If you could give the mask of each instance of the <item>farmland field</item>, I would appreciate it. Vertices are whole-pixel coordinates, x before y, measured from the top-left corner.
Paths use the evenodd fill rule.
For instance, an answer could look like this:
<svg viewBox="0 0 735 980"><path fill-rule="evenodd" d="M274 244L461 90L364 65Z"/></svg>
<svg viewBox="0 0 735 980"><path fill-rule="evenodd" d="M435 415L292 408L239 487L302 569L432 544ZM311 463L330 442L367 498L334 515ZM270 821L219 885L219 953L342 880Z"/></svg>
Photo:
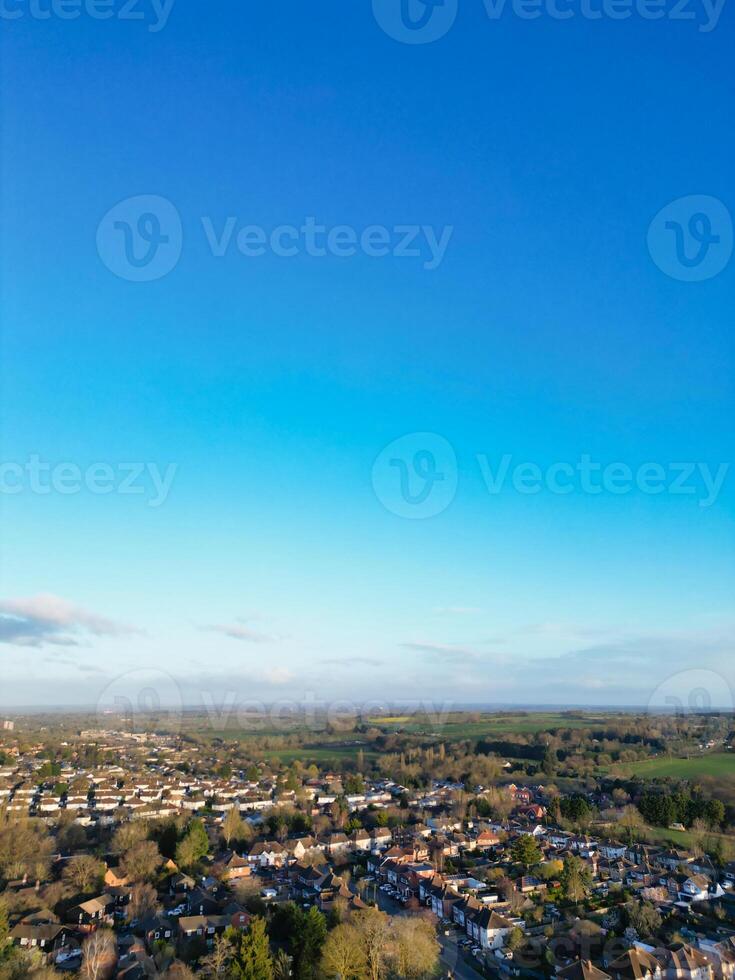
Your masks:
<svg viewBox="0 0 735 980"><path fill-rule="evenodd" d="M615 767L615 772L628 776L636 775L646 778L668 777L693 780L699 777L708 776L719 778L735 777L735 753L721 752L693 756L689 758L676 758L658 757L630 764Z"/></svg>
<svg viewBox="0 0 735 980"><path fill-rule="evenodd" d="M609 724L613 716L558 712L519 713L486 713L472 719L451 714L443 719L439 717L432 718L422 715L391 717L385 716L370 718L370 723L387 731L401 731L414 734L430 735L450 741L471 738L496 737L514 734L532 734L549 729L563 728L577 729Z"/></svg>

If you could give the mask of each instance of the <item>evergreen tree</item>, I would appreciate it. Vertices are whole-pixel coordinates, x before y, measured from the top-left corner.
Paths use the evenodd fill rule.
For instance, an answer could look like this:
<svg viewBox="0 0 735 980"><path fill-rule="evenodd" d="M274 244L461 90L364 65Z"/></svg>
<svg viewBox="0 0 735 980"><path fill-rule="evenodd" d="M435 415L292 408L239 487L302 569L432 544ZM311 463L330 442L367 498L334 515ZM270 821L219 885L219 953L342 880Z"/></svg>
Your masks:
<svg viewBox="0 0 735 980"><path fill-rule="evenodd" d="M176 851L176 863L185 868L192 868L207 855L210 847L208 835L202 821L194 818L191 822L184 838L179 844Z"/></svg>
<svg viewBox="0 0 735 980"><path fill-rule="evenodd" d="M511 848L511 855L514 861L522 865L527 868L539 862L542 856L535 839L530 835L525 834L518 838L513 844Z"/></svg>
<svg viewBox="0 0 735 980"><path fill-rule="evenodd" d="M592 881L590 869L584 861L575 855L565 858L560 879L565 896L572 902L581 902L589 892Z"/></svg>
<svg viewBox="0 0 735 980"><path fill-rule="evenodd" d="M302 913L297 924L297 931L294 940L294 953L295 975L298 980L315 980L319 974L319 966L327 933L326 919L315 907L311 907L306 913Z"/></svg>
<svg viewBox="0 0 735 980"><path fill-rule="evenodd" d="M549 746L547 746L544 755L542 766L543 771L546 775L551 776L555 774L557 766L558 760L557 752Z"/></svg>
<svg viewBox="0 0 735 980"><path fill-rule="evenodd" d="M0 898L0 962L2 960L11 947L9 919L8 914L8 908L4 899Z"/></svg>
<svg viewBox="0 0 735 980"><path fill-rule="evenodd" d="M252 920L248 930L242 937L239 948L232 966L232 976L238 980L273 980L273 964L264 919L257 917Z"/></svg>

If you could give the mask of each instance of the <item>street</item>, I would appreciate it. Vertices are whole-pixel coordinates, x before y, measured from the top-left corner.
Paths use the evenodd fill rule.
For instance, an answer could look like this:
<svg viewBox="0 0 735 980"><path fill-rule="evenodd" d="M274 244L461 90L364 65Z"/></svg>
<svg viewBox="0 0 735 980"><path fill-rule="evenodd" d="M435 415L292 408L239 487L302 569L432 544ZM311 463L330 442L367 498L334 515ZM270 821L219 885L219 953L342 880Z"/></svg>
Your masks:
<svg viewBox="0 0 735 980"><path fill-rule="evenodd" d="M442 965L447 973L460 980L483 980L483 976L471 965L470 958L461 952L457 944L457 939L463 935L452 928L446 937L440 927L437 937L441 947L440 960ZM365 900L371 900L375 896L379 908L392 916L408 914L403 906L378 888L373 892L372 886L365 894Z"/></svg>

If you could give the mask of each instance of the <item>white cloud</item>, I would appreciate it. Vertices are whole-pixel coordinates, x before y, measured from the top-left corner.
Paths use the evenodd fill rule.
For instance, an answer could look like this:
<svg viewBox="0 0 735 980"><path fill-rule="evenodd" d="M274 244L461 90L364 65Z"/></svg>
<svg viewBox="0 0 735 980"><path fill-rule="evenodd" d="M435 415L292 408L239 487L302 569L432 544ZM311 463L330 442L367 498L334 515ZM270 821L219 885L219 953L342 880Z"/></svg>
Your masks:
<svg viewBox="0 0 735 980"><path fill-rule="evenodd" d="M83 635L104 636L121 636L139 632L134 628L88 611L54 594L40 594L33 597L0 600L0 642L14 645L40 647L45 645L64 646L78 646Z"/></svg>

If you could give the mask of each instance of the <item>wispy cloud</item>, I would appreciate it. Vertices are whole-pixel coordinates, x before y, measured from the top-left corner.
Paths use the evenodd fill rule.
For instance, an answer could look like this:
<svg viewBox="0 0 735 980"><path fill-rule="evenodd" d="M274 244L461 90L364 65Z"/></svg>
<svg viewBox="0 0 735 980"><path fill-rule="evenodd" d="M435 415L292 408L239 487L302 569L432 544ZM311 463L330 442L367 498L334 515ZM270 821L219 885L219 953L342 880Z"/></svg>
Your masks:
<svg viewBox="0 0 735 980"><path fill-rule="evenodd" d="M267 633L254 629L246 624L244 620L238 620L234 623L228 624L213 624L198 627L202 631L219 633L230 638L241 642L254 643L268 643L277 641L280 637L276 635Z"/></svg>
<svg viewBox="0 0 735 980"><path fill-rule="evenodd" d="M318 662L320 665L341 667L358 666L364 666L375 667L382 666L384 662L380 659L361 656L355 656L353 657L346 657L342 658L338 657L322 659Z"/></svg>
<svg viewBox="0 0 735 980"><path fill-rule="evenodd" d="M54 646L72 647L80 645L86 636L121 636L139 632L135 628L88 611L54 594L40 594L32 597L0 600L0 643L31 647Z"/></svg>
<svg viewBox="0 0 735 980"><path fill-rule="evenodd" d="M677 689L698 681L689 681L689 673L705 671L710 674L708 695L714 705L732 705L731 685L735 687L735 677L731 665L735 634L732 629L659 632L631 632L597 629L577 629L576 638L567 635L567 627L557 629L552 623L533 628L524 626L522 633L528 636L561 635L569 646L561 654L524 650L503 653L479 652L471 646L440 642L406 642L401 647L431 657L432 664L443 663L448 669L445 675L446 689L477 688L478 670L485 679L484 693L489 701L502 699L517 703L618 704L637 705L646 704L655 691L663 685ZM579 642L594 635L600 642Z"/></svg>
<svg viewBox="0 0 735 980"><path fill-rule="evenodd" d="M467 648L451 644L427 642L405 642L401 644L402 648L425 654L446 661L463 662L480 660L481 655L475 651Z"/></svg>

